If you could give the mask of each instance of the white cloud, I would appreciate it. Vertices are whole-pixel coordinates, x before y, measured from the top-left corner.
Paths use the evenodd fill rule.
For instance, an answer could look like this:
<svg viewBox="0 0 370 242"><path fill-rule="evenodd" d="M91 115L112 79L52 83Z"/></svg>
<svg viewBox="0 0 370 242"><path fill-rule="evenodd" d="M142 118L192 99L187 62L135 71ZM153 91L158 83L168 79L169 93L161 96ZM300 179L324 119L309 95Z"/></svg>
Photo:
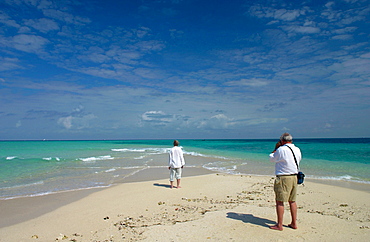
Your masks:
<svg viewBox="0 0 370 242"><path fill-rule="evenodd" d="M359 28L357 27L344 27L346 28L335 29L331 32L334 34L342 34L351 33L357 30Z"/></svg>
<svg viewBox="0 0 370 242"><path fill-rule="evenodd" d="M325 18L331 22L331 23L341 27L346 26L352 24L356 22L365 20L369 14L370 10L370 8L362 6L361 2L359 0L357 4L350 3L348 6L352 5L352 8L345 7L343 8L337 7L339 8L333 8L331 7L335 4L334 2L330 2L326 5L327 9L323 10L321 14L322 17ZM366 4L366 0L362 2ZM356 7L354 6L357 5Z"/></svg>
<svg viewBox="0 0 370 242"><path fill-rule="evenodd" d="M331 2L327 2L325 5L325 7L328 7L326 8L331 9L334 4L335 6L335 2L334 1L330 1Z"/></svg>
<svg viewBox="0 0 370 242"><path fill-rule="evenodd" d="M301 26L293 25L287 26L288 25L280 27L287 32L292 32L304 34L313 34L320 33L320 28L316 27L305 26Z"/></svg>
<svg viewBox="0 0 370 242"><path fill-rule="evenodd" d="M325 128L332 128L332 125L330 123L326 123L324 127Z"/></svg>
<svg viewBox="0 0 370 242"><path fill-rule="evenodd" d="M32 19L25 21L25 24L34 28L35 29L39 30L41 32L46 33L53 30L59 30L59 28L58 24L54 21L49 19L43 18L39 19Z"/></svg>
<svg viewBox="0 0 370 242"><path fill-rule="evenodd" d="M229 119L226 115L222 114L218 114L213 116L208 119L203 119L205 120L200 121L197 127L199 129L227 129L231 127L232 125L231 121L233 120L231 119Z"/></svg>
<svg viewBox="0 0 370 242"><path fill-rule="evenodd" d="M63 126L66 129L72 129L72 128L76 129L81 130L81 129L90 128L90 121L97 118L95 115L91 114L85 114L87 115L82 115L72 116L72 115L65 117L59 118L57 122L58 124Z"/></svg>
<svg viewBox="0 0 370 242"><path fill-rule="evenodd" d="M293 10L280 9L276 10L274 14L274 18L277 19L286 21L290 21L294 20L301 15L301 12L298 10Z"/></svg>
<svg viewBox="0 0 370 242"><path fill-rule="evenodd" d="M150 34L151 30L149 28L145 27L140 27L142 28L138 28L135 32L136 32L136 36L139 38L142 38L149 34Z"/></svg>
<svg viewBox="0 0 370 242"><path fill-rule="evenodd" d="M162 111L147 111L141 115L141 121L145 123L150 123L154 125L164 125L169 123L173 121L174 120L174 116L172 115L168 115Z"/></svg>
<svg viewBox="0 0 370 242"><path fill-rule="evenodd" d="M332 39L339 40L348 40L353 39L353 36L351 35L335 35L337 36L333 36Z"/></svg>
<svg viewBox="0 0 370 242"><path fill-rule="evenodd" d="M147 41L142 41L138 42L135 46L136 46L140 49L139 50L146 52L155 51L159 51L166 47L165 46L161 41L154 40L151 40Z"/></svg>
<svg viewBox="0 0 370 242"><path fill-rule="evenodd" d="M46 17L54 18L54 19L67 23L67 24L84 25L91 23L91 21L90 19L85 17L75 16L69 13L54 9L44 9L43 12Z"/></svg>
<svg viewBox="0 0 370 242"><path fill-rule="evenodd" d="M20 25L14 20L10 19L10 17L6 14L0 12L0 23L2 23L9 26L17 28L20 28Z"/></svg>
<svg viewBox="0 0 370 242"><path fill-rule="evenodd" d="M69 129L72 127L72 123L73 117L71 116L67 116L69 117L65 117L59 118L58 123L59 124L63 126L64 128Z"/></svg>
<svg viewBox="0 0 370 242"><path fill-rule="evenodd" d="M111 57L111 58L120 63L131 64L136 64L138 59L140 59L141 58L143 54L138 51L139 50L124 49L121 47L115 45L110 48L110 49L106 51L107 56Z"/></svg>
<svg viewBox="0 0 370 242"><path fill-rule="evenodd" d="M80 113L85 109L83 105L79 105L78 107L73 109L73 112L76 113Z"/></svg>
<svg viewBox="0 0 370 242"><path fill-rule="evenodd" d="M240 123L244 123L244 124L249 126L254 125L274 123L284 123L288 121L288 119L286 118L252 118L254 119L249 119L242 122Z"/></svg>
<svg viewBox="0 0 370 242"><path fill-rule="evenodd" d="M268 81L265 79L252 78L250 79L242 79L238 81L230 81L225 83L225 85L232 86L242 86L259 87L268 85Z"/></svg>
<svg viewBox="0 0 370 242"><path fill-rule="evenodd" d="M77 56L78 59L83 61L88 62L90 61L96 63L102 63L107 62L111 60L111 57L108 56L103 49L95 46L93 46L88 49L88 50L81 52L81 54Z"/></svg>
<svg viewBox="0 0 370 242"><path fill-rule="evenodd" d="M364 54L359 57L364 58L370 59L370 52L365 54Z"/></svg>
<svg viewBox="0 0 370 242"><path fill-rule="evenodd" d="M19 62L20 61L16 58L14 58L0 57L0 71L6 71L18 69L22 69L22 67L18 64Z"/></svg>
<svg viewBox="0 0 370 242"><path fill-rule="evenodd" d="M249 9L249 13L253 16L255 16L259 18L275 18L273 19L289 22L295 20L300 16L305 14L306 10L307 9L297 9L289 10L281 8L282 9L275 9L271 7L265 7L261 5L257 4L256 4Z"/></svg>
<svg viewBox="0 0 370 242"><path fill-rule="evenodd" d="M31 35L20 34L13 37L12 42L10 43L14 48L22 51L35 53L39 53L43 51L44 47L49 41L41 36Z"/></svg>
<svg viewBox="0 0 370 242"><path fill-rule="evenodd" d="M164 77L156 70L154 70L150 68L138 68L134 70L134 73L139 76L143 78L150 79L159 79Z"/></svg>

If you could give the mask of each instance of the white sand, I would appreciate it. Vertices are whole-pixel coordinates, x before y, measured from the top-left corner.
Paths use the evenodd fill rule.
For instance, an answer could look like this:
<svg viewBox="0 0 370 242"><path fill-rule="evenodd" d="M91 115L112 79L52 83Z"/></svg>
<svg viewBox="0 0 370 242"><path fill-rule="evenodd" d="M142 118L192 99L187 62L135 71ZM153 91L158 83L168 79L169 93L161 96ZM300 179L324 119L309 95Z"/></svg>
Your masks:
<svg viewBox="0 0 370 242"><path fill-rule="evenodd" d="M294 230L287 227L282 231L270 230L268 226L274 224L276 219L273 189L273 177L247 176L216 174L182 178L182 189L169 189L168 179L133 183L125 183L93 193L83 198L32 219L0 229L0 241L133 241L137 240L154 241L313 241L370 241L370 193L306 181L305 186L299 186L298 199L298 229ZM289 210L286 210L284 221L285 226L290 222Z"/></svg>

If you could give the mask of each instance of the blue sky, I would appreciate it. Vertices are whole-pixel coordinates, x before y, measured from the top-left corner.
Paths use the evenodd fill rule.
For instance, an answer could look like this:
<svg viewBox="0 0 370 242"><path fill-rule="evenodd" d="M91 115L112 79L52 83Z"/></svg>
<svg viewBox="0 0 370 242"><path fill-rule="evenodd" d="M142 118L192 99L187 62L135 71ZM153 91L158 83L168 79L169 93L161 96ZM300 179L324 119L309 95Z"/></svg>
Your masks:
<svg viewBox="0 0 370 242"><path fill-rule="evenodd" d="M370 137L370 43L370 1L356 0L314 1L222 0L57 0L0 0L0 139L114 139L257 138L277 138L283 132L291 132L294 137Z"/></svg>

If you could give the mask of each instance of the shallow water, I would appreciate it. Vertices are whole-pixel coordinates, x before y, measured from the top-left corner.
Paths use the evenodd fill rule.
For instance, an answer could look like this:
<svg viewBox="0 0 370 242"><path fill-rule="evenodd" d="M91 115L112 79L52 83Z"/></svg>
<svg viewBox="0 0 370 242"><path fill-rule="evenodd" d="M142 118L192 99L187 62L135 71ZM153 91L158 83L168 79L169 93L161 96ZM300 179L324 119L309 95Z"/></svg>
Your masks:
<svg viewBox="0 0 370 242"><path fill-rule="evenodd" d="M35 196L69 190L75 190L109 186L116 182L131 176L141 170L151 167L161 167L166 168L168 160L168 152L172 145L172 140L116 140L112 141L0 141L0 199L6 199L23 196ZM302 151L303 157L301 168L308 178L315 179L352 181L360 183L370 183L370 139L298 139L294 142ZM186 166L197 167L203 167L210 170L236 174L274 175L274 165L269 162L268 155L275 146L276 140L180 140L180 144L185 152Z"/></svg>

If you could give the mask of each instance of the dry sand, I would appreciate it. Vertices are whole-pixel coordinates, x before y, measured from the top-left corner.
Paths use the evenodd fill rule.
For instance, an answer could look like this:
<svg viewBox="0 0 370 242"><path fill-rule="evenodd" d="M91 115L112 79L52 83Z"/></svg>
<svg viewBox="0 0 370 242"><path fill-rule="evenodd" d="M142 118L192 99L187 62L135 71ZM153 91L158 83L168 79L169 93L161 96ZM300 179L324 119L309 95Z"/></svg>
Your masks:
<svg viewBox="0 0 370 242"><path fill-rule="evenodd" d="M39 203L38 208L45 206L46 211L36 214L26 213L23 221L18 221L13 217L12 222L7 222L11 214L3 212L1 218L0 241L142 241L309 241L370 241L370 191L362 191L306 181L305 186L299 186L298 197L298 229L294 230L287 227L282 231L271 230L267 227L274 224L276 219L273 189L273 177L217 174L208 174L182 178L182 189L169 189L168 179L118 184L106 189L77 195L73 193L59 194L21 200L27 204ZM17 210L17 204L21 204L15 200L0 201L0 209ZM289 210L286 210L284 221L285 226L289 223ZM55 209L49 204L59 204ZM25 209L19 207L20 214Z"/></svg>

